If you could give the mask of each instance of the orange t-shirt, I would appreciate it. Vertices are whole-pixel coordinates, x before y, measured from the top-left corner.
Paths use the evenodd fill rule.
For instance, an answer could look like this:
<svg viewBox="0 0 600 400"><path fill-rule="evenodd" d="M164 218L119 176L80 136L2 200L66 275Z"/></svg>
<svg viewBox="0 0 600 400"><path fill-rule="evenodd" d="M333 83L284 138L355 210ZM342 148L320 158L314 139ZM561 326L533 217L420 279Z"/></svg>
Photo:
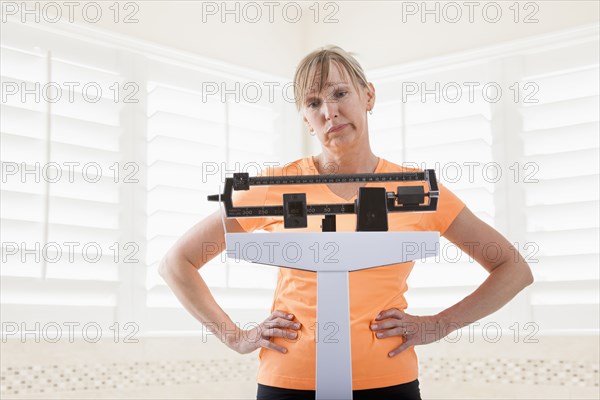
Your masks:
<svg viewBox="0 0 600 400"><path fill-rule="evenodd" d="M378 339L369 327L379 312L390 308L407 309L407 304L404 295L408 288L406 282L415 262L408 262L352 272L349 277L353 390L360 390L397 385L415 380L418 376L418 360L413 347L393 357L386 355L403 342L401 337ZM260 364L258 375L258 384L292 389L315 390L316 364L316 273L288 268L279 268L277 283L271 311L278 310L292 313L302 326L296 339L272 338L272 342L287 348L288 352L284 354L262 347L259 354ZM441 184L437 212L415 213L388 213L389 231L437 231L443 234L465 205L462 201ZM353 203L356 196L348 201L336 195L324 184L299 185L253 186L247 191L233 191L233 202L234 206L255 205L282 205L283 193L306 193L307 204L340 203ZM271 168L261 174L269 176L319 175L311 156L295 161L283 167ZM267 217L263 218L237 218L238 223L248 232L261 229L271 232L283 232L283 217ZM339 232L356 231L356 214L336 215L336 227ZM418 170L405 168L381 158L374 173L403 172L413 172ZM308 217L308 227L292 230L296 232L321 232L320 226L323 215ZM366 184L371 187L386 187L387 191L396 192L400 182L374 182Z"/></svg>

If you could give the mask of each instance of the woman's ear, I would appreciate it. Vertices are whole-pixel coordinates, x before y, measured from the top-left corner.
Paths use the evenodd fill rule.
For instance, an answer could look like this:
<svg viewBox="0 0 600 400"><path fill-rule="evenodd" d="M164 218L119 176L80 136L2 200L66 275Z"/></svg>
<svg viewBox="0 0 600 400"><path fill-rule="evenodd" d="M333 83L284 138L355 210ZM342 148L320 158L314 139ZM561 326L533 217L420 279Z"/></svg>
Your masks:
<svg viewBox="0 0 600 400"><path fill-rule="evenodd" d="M372 110L374 106L376 97L374 85L370 82L368 82L368 87L366 92L367 96L367 102L369 111L370 110Z"/></svg>

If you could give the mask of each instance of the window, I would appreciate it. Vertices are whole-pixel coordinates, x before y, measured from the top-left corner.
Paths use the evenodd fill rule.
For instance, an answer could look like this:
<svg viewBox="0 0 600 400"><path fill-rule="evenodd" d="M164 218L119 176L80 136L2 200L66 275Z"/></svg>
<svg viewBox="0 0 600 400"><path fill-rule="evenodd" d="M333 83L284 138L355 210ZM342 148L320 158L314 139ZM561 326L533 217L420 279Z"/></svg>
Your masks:
<svg viewBox="0 0 600 400"><path fill-rule="evenodd" d="M535 182L524 184L524 238L530 245L530 252L536 252L537 263L532 265L538 283L532 293L531 301L534 315L555 328L564 328L565 323L572 328L588 329L598 327L599 235L599 84L598 43L590 42L564 49L540 52L526 56L522 82L533 81L539 85L539 102L524 104L519 108L522 117L523 165L535 166ZM578 317L586 310L596 318L588 321ZM558 313L565 316L565 320L559 322L552 316Z"/></svg>
<svg viewBox="0 0 600 400"><path fill-rule="evenodd" d="M282 99L283 79L193 58L181 59L131 50L126 42L117 46L90 38L8 22L2 27L2 88L18 90L2 100L2 174L2 312L4 321L24 322L26 328L49 322L96 322L105 330L116 322L136 322L141 331L198 329L199 325L182 307L156 271L161 257L180 235L219 206L207 201L207 195L216 193L225 178L241 168L253 173L265 163L287 161L281 131L293 136L299 127L292 120L293 104ZM245 263L236 263L217 257L200 271L223 307L260 310L268 308L274 290L276 269ZM22 88L32 92L21 102ZM208 92L216 87L230 94ZM273 97L267 95L269 86L275 88ZM53 100L62 89L60 101Z"/></svg>
<svg viewBox="0 0 600 400"><path fill-rule="evenodd" d="M212 73L208 73L151 59L147 65L147 151L146 168L148 181L146 230L147 256L148 321L156 330L165 329L164 320L173 319L173 314L183 321L174 325L197 329L198 324L182 310L179 302L157 272L159 261L177 238L193 225L216 210L217 204L206 201L208 195L217 193L225 177L230 177L234 171L245 171L255 175L266 161L271 161L280 148L280 133L278 129L285 104L282 100L274 98L274 103L264 96L254 103L256 92L242 90L248 82L241 82ZM230 260L222 253L201 268L200 272L221 305L236 309L257 309L269 307L274 289L277 270L270 267Z"/></svg>
<svg viewBox="0 0 600 400"><path fill-rule="evenodd" d="M1 107L1 158L3 175L1 216L2 252L2 313L5 321L26 321L31 329L35 322L94 321L108 327L114 318L120 283L119 265L113 259L119 256L124 237L122 222L119 215L122 210L122 185L115 182L123 154L120 142L122 131L120 116L124 106L113 97L124 79L117 66L117 51L99 44L90 49L79 41L60 35L37 34L18 24L3 24L3 38L1 46L3 97Z"/></svg>
<svg viewBox="0 0 600 400"><path fill-rule="evenodd" d="M462 199L476 215L509 238L529 262L536 279L536 284L519 295L511 304L487 319L504 323L505 330L516 321L535 321L541 329L597 329L599 272L598 241L598 145L599 135L598 112L598 30L588 36L569 41L548 39L549 47L518 45L512 54L499 55L490 50L491 57L462 57L460 62L431 62L429 68L410 67L377 71L371 74L377 90L377 104L370 120L371 139L375 153L404 166L435 169L438 179ZM441 238L439 259L416 264L409 280L409 311L418 314L435 313L467 296L486 278L487 273L449 242ZM558 312L566 318L559 321L552 316Z"/></svg>

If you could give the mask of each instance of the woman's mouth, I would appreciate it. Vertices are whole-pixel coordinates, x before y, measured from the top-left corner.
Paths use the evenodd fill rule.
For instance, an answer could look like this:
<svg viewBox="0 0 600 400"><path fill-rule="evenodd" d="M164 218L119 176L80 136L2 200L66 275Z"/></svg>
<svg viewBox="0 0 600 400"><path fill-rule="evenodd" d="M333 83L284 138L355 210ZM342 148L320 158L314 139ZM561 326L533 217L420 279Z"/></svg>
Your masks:
<svg viewBox="0 0 600 400"><path fill-rule="evenodd" d="M339 131L345 128L348 124L341 124L334 126L327 131L327 133L331 133Z"/></svg>

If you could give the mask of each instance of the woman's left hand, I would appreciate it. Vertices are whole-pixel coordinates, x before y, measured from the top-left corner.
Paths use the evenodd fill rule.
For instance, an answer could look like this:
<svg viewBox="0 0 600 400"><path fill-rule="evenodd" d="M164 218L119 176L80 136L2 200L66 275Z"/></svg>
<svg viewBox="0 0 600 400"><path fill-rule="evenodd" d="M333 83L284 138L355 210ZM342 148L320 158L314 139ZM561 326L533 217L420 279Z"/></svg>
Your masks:
<svg viewBox="0 0 600 400"><path fill-rule="evenodd" d="M449 333L442 325L439 316L416 316L408 314L395 308L382 311L371 325L371 329L376 333L376 337L380 339L396 336L400 336L404 337L404 342L398 347L389 352L388 356L393 357L412 346L426 344L438 341Z"/></svg>

